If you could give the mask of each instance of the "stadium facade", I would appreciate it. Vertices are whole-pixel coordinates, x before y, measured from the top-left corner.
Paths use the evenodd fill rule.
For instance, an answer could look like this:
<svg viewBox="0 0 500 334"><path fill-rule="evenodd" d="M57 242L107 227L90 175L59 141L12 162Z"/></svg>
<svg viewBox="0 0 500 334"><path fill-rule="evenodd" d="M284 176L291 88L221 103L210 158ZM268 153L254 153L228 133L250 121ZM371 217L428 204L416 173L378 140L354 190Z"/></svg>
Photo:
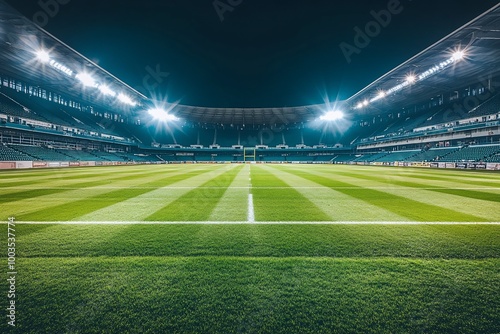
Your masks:
<svg viewBox="0 0 500 334"><path fill-rule="evenodd" d="M0 0L0 164L0 168L32 168L144 163L221 163L244 162L311 163L340 163L455 168L500 169L500 3L378 79L346 101L337 101L334 106L320 105L280 108L208 108L176 104L162 105L128 85L21 15L14 9ZM343 111L343 117L332 121L322 116L337 109Z"/></svg>

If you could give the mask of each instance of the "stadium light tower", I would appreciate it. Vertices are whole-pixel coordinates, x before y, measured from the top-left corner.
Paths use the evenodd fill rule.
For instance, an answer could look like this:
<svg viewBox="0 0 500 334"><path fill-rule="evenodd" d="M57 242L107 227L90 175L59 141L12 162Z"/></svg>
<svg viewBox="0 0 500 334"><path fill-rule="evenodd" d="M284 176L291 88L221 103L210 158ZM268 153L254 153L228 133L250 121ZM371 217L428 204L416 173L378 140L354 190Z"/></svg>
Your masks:
<svg viewBox="0 0 500 334"><path fill-rule="evenodd" d="M343 119L344 115L342 111L338 110L333 110L335 111L330 111L326 113L319 118L321 119L319 120L331 122L329 121L335 121Z"/></svg>

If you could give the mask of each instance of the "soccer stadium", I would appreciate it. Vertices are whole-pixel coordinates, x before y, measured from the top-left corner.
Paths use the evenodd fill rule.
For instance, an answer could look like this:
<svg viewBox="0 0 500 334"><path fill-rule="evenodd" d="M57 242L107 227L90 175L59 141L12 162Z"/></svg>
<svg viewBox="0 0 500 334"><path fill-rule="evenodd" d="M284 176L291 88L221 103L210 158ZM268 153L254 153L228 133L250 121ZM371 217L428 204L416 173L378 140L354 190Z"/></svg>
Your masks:
<svg viewBox="0 0 500 334"><path fill-rule="evenodd" d="M300 106L240 107L197 106L149 94L116 75L42 27L54 11L70 1L56 1L29 19L6 1L0 0L0 126L1 287L2 333L500 333L500 3L442 35L440 39L410 58L399 58L399 64L347 98ZM368 39L385 24L372 21L355 39ZM213 17L245 10L221 1ZM346 44L341 47L347 57L355 57L363 48Z"/></svg>

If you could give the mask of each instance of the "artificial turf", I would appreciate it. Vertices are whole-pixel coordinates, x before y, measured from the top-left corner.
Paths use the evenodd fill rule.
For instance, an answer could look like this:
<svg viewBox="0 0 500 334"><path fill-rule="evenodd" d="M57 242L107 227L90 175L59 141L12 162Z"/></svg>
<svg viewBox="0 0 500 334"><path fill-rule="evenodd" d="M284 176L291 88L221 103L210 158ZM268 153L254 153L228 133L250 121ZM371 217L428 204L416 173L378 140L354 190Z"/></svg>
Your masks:
<svg viewBox="0 0 500 334"><path fill-rule="evenodd" d="M490 173L338 166L192 165L188 166L142 166L61 170L57 177L50 171L14 171L0 174L1 219L16 216L17 326L13 329L0 323L0 332L43 333L495 333L500 332L500 226L495 224L469 225L458 222L499 222L500 174ZM245 222L248 194L252 194L256 223ZM335 221L380 222L420 222L424 224L328 224ZM242 224L188 224L208 220ZM2 224L0 234L1 241L5 246L7 224ZM455 222L447 225L430 225L427 221ZM289 222L318 222L322 224L285 224ZM8 291L6 280L2 277L1 290ZM58 221L72 221L78 224L57 224ZM22 224L28 220L47 224ZM0 305L5 310L7 301L5 297ZM104 224L89 224L97 220Z"/></svg>

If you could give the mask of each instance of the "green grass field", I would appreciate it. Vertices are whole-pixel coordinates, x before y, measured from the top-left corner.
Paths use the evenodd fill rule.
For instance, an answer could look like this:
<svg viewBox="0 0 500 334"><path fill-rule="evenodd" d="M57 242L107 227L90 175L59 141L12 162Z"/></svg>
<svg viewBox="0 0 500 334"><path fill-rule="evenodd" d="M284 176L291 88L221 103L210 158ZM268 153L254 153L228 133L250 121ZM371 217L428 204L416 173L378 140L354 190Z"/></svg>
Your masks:
<svg viewBox="0 0 500 334"><path fill-rule="evenodd" d="M7 265L3 266L0 286L2 317L0 332L31 333L500 333L500 173L351 166L309 165L163 165L0 172L0 200L2 260L6 264L7 218L16 217L16 329L7 325Z"/></svg>

